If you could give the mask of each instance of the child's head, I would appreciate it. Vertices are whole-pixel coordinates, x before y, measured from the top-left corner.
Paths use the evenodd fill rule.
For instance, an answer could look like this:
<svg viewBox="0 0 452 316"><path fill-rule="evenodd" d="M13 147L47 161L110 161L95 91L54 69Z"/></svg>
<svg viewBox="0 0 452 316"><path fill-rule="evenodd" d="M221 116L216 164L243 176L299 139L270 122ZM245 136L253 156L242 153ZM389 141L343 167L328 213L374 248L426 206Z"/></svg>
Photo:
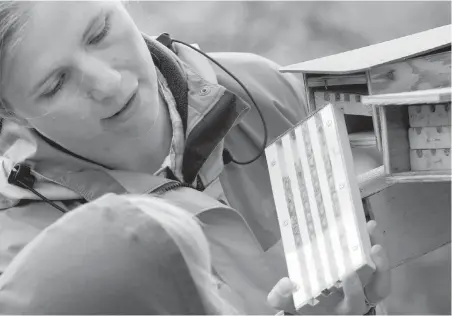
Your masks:
<svg viewBox="0 0 452 316"><path fill-rule="evenodd" d="M126 199L135 206L148 215L164 229L177 246L183 257L205 307L207 314L231 314L236 313L235 309L226 302L219 294L217 290L217 279L212 275L211 258L208 242L202 230L202 223L182 208L172 204L163 199L145 196L131 196Z"/></svg>
<svg viewBox="0 0 452 316"><path fill-rule="evenodd" d="M234 310L217 292L216 283L211 273L211 262L208 244L199 222L184 210L157 197L141 196L120 196L109 194L96 201L85 205L67 214L32 241L13 261L0 281L0 313L5 314L201 314L232 314Z"/></svg>

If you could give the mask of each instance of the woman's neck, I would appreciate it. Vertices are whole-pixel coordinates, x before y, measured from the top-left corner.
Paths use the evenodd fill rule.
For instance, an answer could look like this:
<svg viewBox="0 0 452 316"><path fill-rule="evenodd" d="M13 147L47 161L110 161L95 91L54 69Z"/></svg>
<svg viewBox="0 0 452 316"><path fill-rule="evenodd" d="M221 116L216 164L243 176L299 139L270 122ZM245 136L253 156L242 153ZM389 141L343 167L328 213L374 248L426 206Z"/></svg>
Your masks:
<svg viewBox="0 0 452 316"><path fill-rule="evenodd" d="M169 153L173 136L173 132L171 119L168 107L163 97L159 93L159 102L160 110L158 119L155 124L147 139L149 140L148 145L144 148L148 148L147 151L136 157L137 163L134 171L135 171L153 174L158 170Z"/></svg>
<svg viewBox="0 0 452 316"><path fill-rule="evenodd" d="M153 174L160 169L163 162L169 153L173 133L172 128L172 124L168 108L163 98L159 95L158 101L159 111L158 117L150 130L139 138L131 139L121 145L118 152L116 152L116 157L123 157L120 162L116 159L117 166L115 168L142 173Z"/></svg>

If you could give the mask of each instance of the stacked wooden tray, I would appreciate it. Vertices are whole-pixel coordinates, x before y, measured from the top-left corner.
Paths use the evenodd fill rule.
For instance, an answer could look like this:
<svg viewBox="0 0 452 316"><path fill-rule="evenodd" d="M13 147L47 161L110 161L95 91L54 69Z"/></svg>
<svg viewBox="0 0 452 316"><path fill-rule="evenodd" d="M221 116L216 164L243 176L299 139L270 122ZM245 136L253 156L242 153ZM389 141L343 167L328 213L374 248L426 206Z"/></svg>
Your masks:
<svg viewBox="0 0 452 316"><path fill-rule="evenodd" d="M450 103L443 104L419 105L412 105L408 106L409 121L410 127L408 132L410 148L410 154L411 170L416 171L451 170L450 147L451 149L451 126Z"/></svg>
<svg viewBox="0 0 452 316"><path fill-rule="evenodd" d="M450 111L451 99L451 88L446 88L435 89L403 93L376 95L363 97L363 104L378 106L381 120L383 158L388 181L393 182L428 182L451 181L451 158L450 154L451 144L451 115Z"/></svg>

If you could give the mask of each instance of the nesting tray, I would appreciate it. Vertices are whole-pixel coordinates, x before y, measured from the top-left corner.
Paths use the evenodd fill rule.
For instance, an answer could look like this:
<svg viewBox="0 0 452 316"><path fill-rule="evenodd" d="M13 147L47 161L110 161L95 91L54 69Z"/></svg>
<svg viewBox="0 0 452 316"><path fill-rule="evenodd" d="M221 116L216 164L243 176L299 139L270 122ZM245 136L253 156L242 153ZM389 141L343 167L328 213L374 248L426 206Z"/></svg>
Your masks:
<svg viewBox="0 0 452 316"><path fill-rule="evenodd" d="M358 186L354 173L352 156L343 113L341 109L331 104L327 104L281 136L266 148L266 155L274 198L284 247L289 276L292 281L296 283L297 289L293 294L295 307L299 310L306 306L321 304L328 304L332 293L342 290L342 281L345 275L352 271L357 272L363 284L367 283L375 268L370 258L370 240L366 227L366 222Z"/></svg>
<svg viewBox="0 0 452 316"><path fill-rule="evenodd" d="M363 97L363 103L377 107L380 115L382 139L383 158L388 181L393 182L438 182L451 180L451 158L450 154L451 146L451 92L450 88L435 89L402 93L378 95Z"/></svg>

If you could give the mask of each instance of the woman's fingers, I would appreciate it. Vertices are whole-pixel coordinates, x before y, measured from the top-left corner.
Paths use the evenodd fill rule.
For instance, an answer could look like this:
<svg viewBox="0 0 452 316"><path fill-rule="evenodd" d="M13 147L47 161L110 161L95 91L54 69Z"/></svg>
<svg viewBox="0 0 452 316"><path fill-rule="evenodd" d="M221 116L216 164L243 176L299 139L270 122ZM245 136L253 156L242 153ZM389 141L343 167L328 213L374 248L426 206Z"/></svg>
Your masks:
<svg viewBox="0 0 452 316"><path fill-rule="evenodd" d="M368 311L365 302L366 296L370 303L376 303L387 297L390 291L390 280L389 265L386 253L382 247L377 244L381 237L377 228L376 221L368 221L367 228L373 245L371 251L371 257L376 266L376 270L371 279L364 289L360 280L356 272L350 274L343 282L344 299L335 307L335 312L339 314L350 314L361 315ZM291 313L295 313L294 303L292 295L296 286L287 278L283 278L273 288L268 295L268 304L277 310L283 310ZM321 306L314 306L313 310L317 309Z"/></svg>
<svg viewBox="0 0 452 316"><path fill-rule="evenodd" d="M379 243L382 239L381 231L378 229L377 224L374 220L367 222L367 227L370 237L372 246L371 251L371 257L376 267L376 270L370 281L365 288L365 293L370 303L378 303L389 295L391 288L391 281L388 258L385 250Z"/></svg>
<svg viewBox="0 0 452 316"><path fill-rule="evenodd" d="M369 302L375 304L386 298L390 294L391 288L391 273L389 269L389 264L387 256L385 250L379 245L374 245L371 250L371 255L372 259L376 266L376 270L372 278L366 286L365 291L366 297L368 298Z"/></svg>
<svg viewBox="0 0 452 316"><path fill-rule="evenodd" d="M268 295L267 299L270 306L277 310L283 310L287 312L294 312L294 305L293 298L292 294L295 288L294 284L292 283L290 279L286 277L281 279L273 288Z"/></svg>
<svg viewBox="0 0 452 316"><path fill-rule="evenodd" d="M365 298L363 290L361 281L356 273L352 273L344 279L343 284L344 299L337 305L336 312L340 315L363 315L367 310L365 302Z"/></svg>
<svg viewBox="0 0 452 316"><path fill-rule="evenodd" d="M381 237L380 232L377 228L377 224L376 221L372 220L368 222L367 223L367 228L370 238L372 246L373 245L378 244Z"/></svg>

